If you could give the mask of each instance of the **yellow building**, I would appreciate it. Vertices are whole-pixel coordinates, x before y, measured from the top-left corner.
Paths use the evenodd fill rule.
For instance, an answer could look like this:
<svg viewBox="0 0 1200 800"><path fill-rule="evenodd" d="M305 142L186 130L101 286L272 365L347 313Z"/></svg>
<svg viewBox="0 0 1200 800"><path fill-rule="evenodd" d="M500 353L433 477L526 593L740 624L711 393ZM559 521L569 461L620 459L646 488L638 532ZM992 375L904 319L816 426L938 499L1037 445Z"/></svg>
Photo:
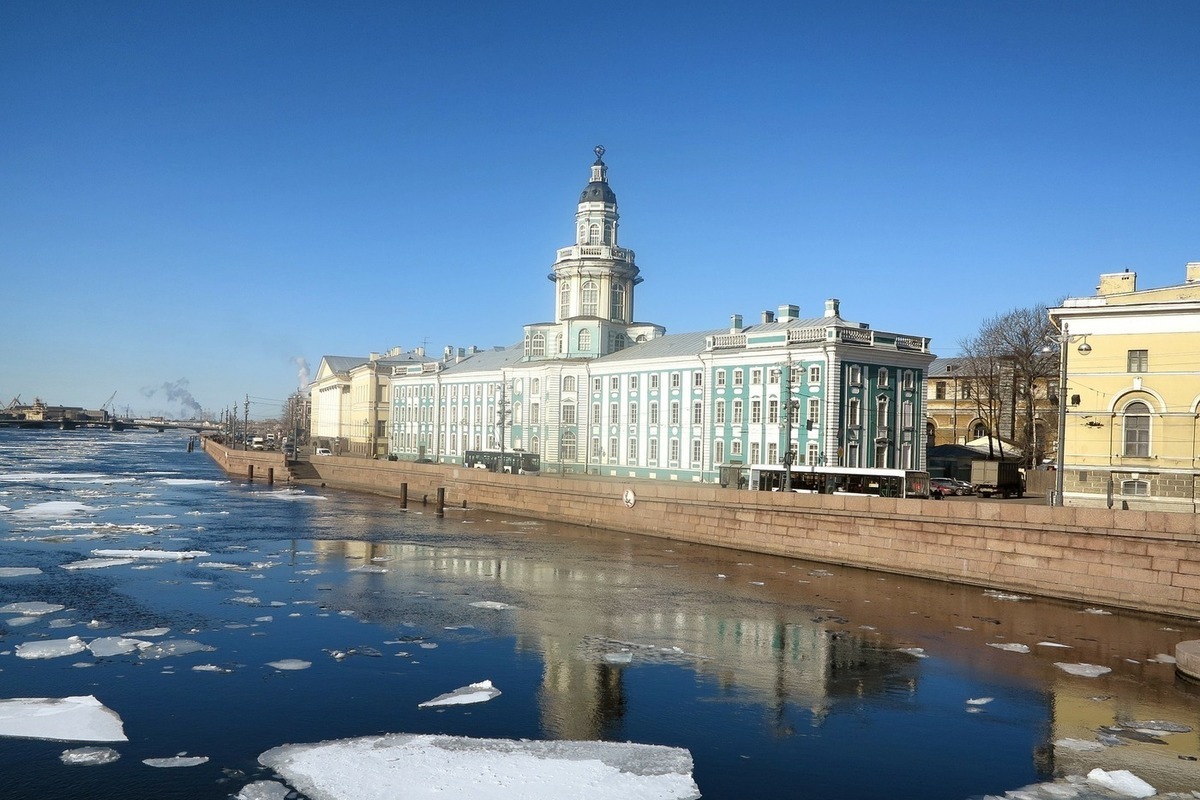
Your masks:
<svg viewBox="0 0 1200 800"><path fill-rule="evenodd" d="M1200 492L1200 262L1187 263L1185 283L1164 288L1137 290L1135 272L1101 275L1096 297L1068 298L1061 306L1050 310L1050 318L1063 335L1066 355L1063 492L1067 505L1112 505L1117 508L1197 511Z"/></svg>

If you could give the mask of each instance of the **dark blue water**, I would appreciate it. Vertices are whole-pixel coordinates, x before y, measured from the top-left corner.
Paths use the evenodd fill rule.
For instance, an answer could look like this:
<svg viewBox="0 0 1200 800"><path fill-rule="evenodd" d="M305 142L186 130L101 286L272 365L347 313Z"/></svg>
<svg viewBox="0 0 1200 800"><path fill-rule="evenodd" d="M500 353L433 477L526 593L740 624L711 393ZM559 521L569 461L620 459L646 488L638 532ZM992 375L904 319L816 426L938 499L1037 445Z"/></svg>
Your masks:
<svg viewBox="0 0 1200 800"><path fill-rule="evenodd" d="M1168 658L1176 642L1200 636L1194 623L1053 601L997 597L966 587L466 511L449 511L444 519L371 496L231 481L176 433L2 430L0 448L0 567L39 567L41 575L0 578L0 605L41 600L67 607L23 625L17 613L0 614L0 699L93 695L120 715L130 741L112 745L122 758L105 766L65 766L58 755L76 743L0 737L0 796L9 798L227 798L251 781L272 777L256 763L259 754L278 745L393 732L440 733L476 737L630 741L688 748L704 798L972 798L1101 769L1131 769L1164 792L1200 788L1200 692L1176 678ZM171 628L161 640L197 640L214 650L150 661L131 654L99 659L88 652L37 661L14 655L21 643L78 636L86 641L155 627ZM61 567L103 549L206 550L208 557L71 571ZM417 703L480 680L491 680L503 693L489 703L434 710ZM1193 727L1191 732L1120 738L1102 729L1139 720L1170 720ZM184 753L209 757L201 766L156 770L141 761ZM1095 679L1068 675L1054 662L1100 664L1112 671ZM312 662L309 669L282 672L267 663L288 658ZM1064 742L1109 742L1090 752ZM471 606L482 601L509 604L507 610ZM628 664L610 662L621 652L633 652Z"/></svg>

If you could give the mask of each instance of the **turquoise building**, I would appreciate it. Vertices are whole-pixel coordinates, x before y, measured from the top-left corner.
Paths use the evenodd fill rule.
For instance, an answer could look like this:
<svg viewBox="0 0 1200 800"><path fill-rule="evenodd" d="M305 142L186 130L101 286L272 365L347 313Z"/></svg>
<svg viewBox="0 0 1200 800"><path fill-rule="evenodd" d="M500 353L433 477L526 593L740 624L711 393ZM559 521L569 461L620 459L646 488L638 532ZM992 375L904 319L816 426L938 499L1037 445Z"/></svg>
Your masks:
<svg viewBox="0 0 1200 800"><path fill-rule="evenodd" d="M880 331L842 318L838 299L826 300L821 316L802 317L797 305L784 304L748 325L736 314L725 328L669 335L661 325L634 320L635 292L642 279L633 251L620 246L617 198L609 184L603 148L596 148L596 159L575 211L575 244L559 249L549 278L555 285L552 321L526 324L521 344L486 351L446 349L441 357L396 368L392 376L389 451L401 458L460 464L467 449L523 450L540 454L543 471L657 479L717 482L724 466L791 463L924 469L925 374L933 358L925 337Z"/></svg>

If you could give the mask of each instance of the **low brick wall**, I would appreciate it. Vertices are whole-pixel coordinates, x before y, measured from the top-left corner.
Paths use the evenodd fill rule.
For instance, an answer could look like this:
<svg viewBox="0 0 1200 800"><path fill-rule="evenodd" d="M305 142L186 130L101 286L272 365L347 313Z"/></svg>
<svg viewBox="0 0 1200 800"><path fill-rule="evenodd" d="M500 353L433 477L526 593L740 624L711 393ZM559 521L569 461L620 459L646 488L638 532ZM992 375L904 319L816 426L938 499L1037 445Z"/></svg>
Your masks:
<svg viewBox="0 0 1200 800"><path fill-rule="evenodd" d="M231 449L210 439L201 437L201 446L227 474L245 479L273 483L290 483L291 477L285 457L279 452Z"/></svg>
<svg viewBox="0 0 1200 800"><path fill-rule="evenodd" d="M312 460L312 482L397 497L405 483L410 502L436 498L437 488L445 489L446 504L505 512L521 516L917 576L1200 619L1200 527L1197 515L1075 507L1056 508L1024 503L919 500L857 496L751 492L701 484L588 477L524 476L498 474L447 465L380 461L328 456ZM625 502L626 489L634 493L632 507Z"/></svg>

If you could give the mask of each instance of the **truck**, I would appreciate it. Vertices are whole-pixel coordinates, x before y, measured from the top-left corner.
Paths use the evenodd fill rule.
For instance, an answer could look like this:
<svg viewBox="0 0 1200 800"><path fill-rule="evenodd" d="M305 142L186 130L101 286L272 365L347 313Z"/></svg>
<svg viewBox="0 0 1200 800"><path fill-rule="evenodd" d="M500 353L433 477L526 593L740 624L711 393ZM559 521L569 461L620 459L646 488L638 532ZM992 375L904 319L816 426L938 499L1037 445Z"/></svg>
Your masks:
<svg viewBox="0 0 1200 800"><path fill-rule="evenodd" d="M971 465L971 483L978 495L988 498L997 493L1006 499L1013 496L1022 497L1024 492L1023 479L1018 462L1003 460L972 460Z"/></svg>

